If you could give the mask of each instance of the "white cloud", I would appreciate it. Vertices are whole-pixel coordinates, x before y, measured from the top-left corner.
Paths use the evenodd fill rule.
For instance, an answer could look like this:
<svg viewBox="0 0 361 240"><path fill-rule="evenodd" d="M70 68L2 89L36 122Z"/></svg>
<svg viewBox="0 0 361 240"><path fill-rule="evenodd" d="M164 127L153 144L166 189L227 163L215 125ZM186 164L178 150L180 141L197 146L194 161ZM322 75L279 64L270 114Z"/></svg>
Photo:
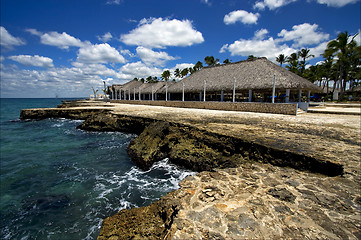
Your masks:
<svg viewBox="0 0 361 240"><path fill-rule="evenodd" d="M160 66L164 66L166 62L167 61L174 60L177 58L168 55L166 52L156 52L150 49L143 47L139 46L141 47L137 47L136 51L138 56L140 57L145 64L149 65Z"/></svg>
<svg viewBox="0 0 361 240"><path fill-rule="evenodd" d="M35 29L27 29L28 32L32 34L40 37L41 43L46 45L55 46L62 49L69 49L69 47L82 47L88 44L89 44L89 42L85 42L85 43L78 39L64 32L63 33L53 32L44 33L40 32Z"/></svg>
<svg viewBox="0 0 361 240"><path fill-rule="evenodd" d="M114 48L109 45L110 44L104 43L103 44L89 45L87 45L79 49L78 54L77 60L78 62L87 63L109 63L107 62L116 63L124 63L125 61L124 57Z"/></svg>
<svg viewBox="0 0 361 240"><path fill-rule="evenodd" d="M257 57L266 57L273 61L279 54L283 54L288 55L297 50L293 49L286 45L280 45L271 37L265 40L253 39L248 40L244 39L238 40L231 44L227 44L222 47L220 51L221 53L227 50L231 53L232 56L238 55L245 56L253 55Z"/></svg>
<svg viewBox="0 0 361 240"><path fill-rule="evenodd" d="M358 33L358 34L354 40L356 41L359 46L361 46L361 32L359 28Z"/></svg>
<svg viewBox="0 0 361 240"><path fill-rule="evenodd" d="M273 10L289 4L298 0L265 0L263 1L259 1L254 4L254 8L259 10L263 10L267 7L271 10Z"/></svg>
<svg viewBox="0 0 361 240"><path fill-rule="evenodd" d="M50 68L54 67L53 62L54 61L50 58L36 55L35 56L25 55L20 55L16 56L12 56L8 57L8 58L21 64L25 66L32 66L39 67Z"/></svg>
<svg viewBox="0 0 361 240"><path fill-rule="evenodd" d="M106 4L111 5L120 5L121 1L122 0L108 0L106 3Z"/></svg>
<svg viewBox="0 0 361 240"><path fill-rule="evenodd" d="M204 41L202 34L198 31L194 29L190 20L182 20L172 19L152 18L150 19L142 19L136 29L134 29L127 34L121 35L121 41L128 45L135 45L142 46L150 48L164 48L170 46L190 46L194 44L201 43Z"/></svg>
<svg viewBox="0 0 361 240"><path fill-rule="evenodd" d="M357 2L361 0L318 0L316 1L320 4L325 4L330 7L342 7L348 4L352 4Z"/></svg>
<svg viewBox="0 0 361 240"><path fill-rule="evenodd" d="M267 29L261 29L257 31L256 30L254 38L257 39L261 40L265 38L265 36L269 33Z"/></svg>
<svg viewBox="0 0 361 240"><path fill-rule="evenodd" d="M119 69L120 79L126 80L130 80L136 77L139 78L145 78L149 76L161 76L161 75L163 71L160 69L156 67L150 67L139 61L132 63L128 63L123 66Z"/></svg>
<svg viewBox="0 0 361 240"><path fill-rule="evenodd" d="M244 24L256 24L259 16L260 16L259 13L250 13L246 11L242 10L237 10L239 11L233 11L224 16L224 22L226 25L233 24L237 22L241 22Z"/></svg>
<svg viewBox="0 0 361 240"><path fill-rule="evenodd" d="M27 44L24 41L19 38L12 36L4 27L0 26L0 45L9 50L12 50L14 46L18 46Z"/></svg>
<svg viewBox="0 0 361 240"><path fill-rule="evenodd" d="M58 95L62 97L85 97L92 93L91 87L98 89L103 89L103 80L119 78L121 75L113 69L110 69L101 64L91 64L73 63L74 67L66 68L52 68L45 70L31 70L19 69L14 65L5 65L0 69L2 85L1 92L2 96L15 97L13 96L32 97L54 97Z"/></svg>
<svg viewBox="0 0 361 240"><path fill-rule="evenodd" d="M246 56L253 55L259 57L266 57L272 61L280 54L289 55L294 52L297 52L301 48L315 46L310 48L310 53L318 57L322 54L326 47L329 34L322 33L317 31L318 25L311 25L307 23L293 26L291 32L284 29L277 35L280 37L275 39L271 37L267 39L264 38L268 33L268 29L261 29L255 32L253 39L240 39L231 44L224 44L220 50L220 54L229 50L232 56L237 55ZM287 42L291 42L290 46Z"/></svg>
<svg viewBox="0 0 361 240"><path fill-rule="evenodd" d="M324 53L324 52L327 47L328 42L323 42L318 45L312 48L310 48L310 54L314 55L315 57L316 58L320 56L320 55Z"/></svg>
<svg viewBox="0 0 361 240"><path fill-rule="evenodd" d="M101 41L106 42L110 41L113 37L111 33L109 32L106 33L102 36L97 36L98 40Z"/></svg>
<svg viewBox="0 0 361 240"><path fill-rule="evenodd" d="M294 47L298 47L308 45L318 44L321 42L329 39L329 34L323 33L318 31L318 26L319 25L315 24L312 25L308 23L293 26L291 31L288 31L284 29L277 35L281 37L280 41L294 41L293 45Z"/></svg>

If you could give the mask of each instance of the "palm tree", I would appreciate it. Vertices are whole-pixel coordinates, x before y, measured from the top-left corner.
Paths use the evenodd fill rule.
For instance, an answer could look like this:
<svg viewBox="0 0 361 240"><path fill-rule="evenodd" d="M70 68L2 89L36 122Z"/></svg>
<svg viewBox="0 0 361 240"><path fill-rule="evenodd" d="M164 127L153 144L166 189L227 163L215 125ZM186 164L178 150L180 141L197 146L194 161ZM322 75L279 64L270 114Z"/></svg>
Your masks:
<svg viewBox="0 0 361 240"><path fill-rule="evenodd" d="M281 64L280 65L282 68L282 64L286 62L288 57L287 58L284 54L280 54L277 58L276 56L276 61Z"/></svg>
<svg viewBox="0 0 361 240"><path fill-rule="evenodd" d="M174 73L175 77L180 78L181 77L181 73L179 68L178 68L177 69L176 68Z"/></svg>
<svg viewBox="0 0 361 240"><path fill-rule="evenodd" d="M302 49L298 52L298 56L302 59L300 62L300 72L302 76L304 72L305 71L306 63L306 59L311 57L315 57L314 55L310 54L309 55L310 49L304 48L306 49Z"/></svg>
<svg viewBox="0 0 361 240"><path fill-rule="evenodd" d="M165 70L162 74L162 78L164 81L168 81L170 77L170 71L169 70Z"/></svg>
<svg viewBox="0 0 361 240"><path fill-rule="evenodd" d="M203 68L203 66L202 62L198 61L195 65L194 67L196 71L197 71Z"/></svg>
<svg viewBox="0 0 361 240"><path fill-rule="evenodd" d="M253 55L249 55L247 59L248 60L253 60L258 58Z"/></svg>
<svg viewBox="0 0 361 240"><path fill-rule="evenodd" d="M206 56L204 59L205 63L209 66L215 66L219 61L219 59L216 59L212 56Z"/></svg>
<svg viewBox="0 0 361 240"><path fill-rule="evenodd" d="M353 36L349 35L347 31L338 34L337 38L329 42L326 49L324 53L324 57L333 56L337 56L337 63L339 67L339 80L342 86L341 89L341 99L343 98L344 92L349 76L349 72L351 65L351 60L350 56L353 56L353 51L357 50L357 44L354 40L357 35Z"/></svg>
<svg viewBox="0 0 361 240"><path fill-rule="evenodd" d="M181 71L181 76L182 78L188 75L189 70L187 69L189 68L186 68Z"/></svg>
<svg viewBox="0 0 361 240"><path fill-rule="evenodd" d="M228 64L232 62L227 58L227 60L226 58L223 62L224 64Z"/></svg>
<svg viewBox="0 0 361 240"><path fill-rule="evenodd" d="M151 83L152 81L152 76L148 76L146 79L147 83Z"/></svg>
<svg viewBox="0 0 361 240"><path fill-rule="evenodd" d="M288 58L287 56L287 61L289 64L290 65L286 66L287 69L294 73L299 74L299 65L298 54L296 53L292 53Z"/></svg>

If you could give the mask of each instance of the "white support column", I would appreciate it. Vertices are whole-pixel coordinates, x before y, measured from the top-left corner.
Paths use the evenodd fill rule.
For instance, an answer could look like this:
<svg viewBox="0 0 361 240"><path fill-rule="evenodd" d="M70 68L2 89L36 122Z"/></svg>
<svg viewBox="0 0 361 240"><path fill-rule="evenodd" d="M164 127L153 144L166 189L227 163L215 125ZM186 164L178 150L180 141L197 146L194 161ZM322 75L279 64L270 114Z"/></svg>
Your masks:
<svg viewBox="0 0 361 240"><path fill-rule="evenodd" d="M152 86L152 98L151 96L153 102L154 100L154 86Z"/></svg>
<svg viewBox="0 0 361 240"><path fill-rule="evenodd" d="M131 93L130 89L128 89L129 97L129 102L131 99Z"/></svg>
<svg viewBox="0 0 361 240"><path fill-rule="evenodd" d="M204 103L206 100L206 80L204 80L204 86L203 99Z"/></svg>
<svg viewBox="0 0 361 240"><path fill-rule="evenodd" d="M184 90L184 82L182 82L182 101L186 100L185 99Z"/></svg>
<svg viewBox="0 0 361 240"><path fill-rule="evenodd" d="M275 103L275 89L276 79L276 75L274 74L273 84L272 93L272 103Z"/></svg>
<svg viewBox="0 0 361 240"><path fill-rule="evenodd" d="M221 94L221 102L225 101L224 100L224 91L222 89Z"/></svg>
<svg viewBox="0 0 361 240"><path fill-rule="evenodd" d="M233 86L233 93L232 102L235 102L235 92L236 84L236 80L234 77Z"/></svg>
<svg viewBox="0 0 361 240"><path fill-rule="evenodd" d="M299 90L298 93L298 102L301 102L302 100L302 90Z"/></svg>
<svg viewBox="0 0 361 240"><path fill-rule="evenodd" d="M122 90L120 88L119 93L119 99L122 100Z"/></svg>
<svg viewBox="0 0 361 240"><path fill-rule="evenodd" d="M249 93L249 95L248 102L252 102L252 91L250 88Z"/></svg>
<svg viewBox="0 0 361 240"><path fill-rule="evenodd" d="M139 101L141 101L141 90L139 86L138 91L139 97Z"/></svg>
<svg viewBox="0 0 361 240"><path fill-rule="evenodd" d="M307 92L307 101L309 104L310 100L311 92L309 89Z"/></svg>
<svg viewBox="0 0 361 240"><path fill-rule="evenodd" d="M168 87L167 82L165 88L166 88L165 101L168 101Z"/></svg>
<svg viewBox="0 0 361 240"><path fill-rule="evenodd" d="M136 100L136 89L134 87L134 98L132 99Z"/></svg>
<svg viewBox="0 0 361 240"><path fill-rule="evenodd" d="M285 102L288 103L289 103L290 97L290 89L286 89L286 95Z"/></svg>

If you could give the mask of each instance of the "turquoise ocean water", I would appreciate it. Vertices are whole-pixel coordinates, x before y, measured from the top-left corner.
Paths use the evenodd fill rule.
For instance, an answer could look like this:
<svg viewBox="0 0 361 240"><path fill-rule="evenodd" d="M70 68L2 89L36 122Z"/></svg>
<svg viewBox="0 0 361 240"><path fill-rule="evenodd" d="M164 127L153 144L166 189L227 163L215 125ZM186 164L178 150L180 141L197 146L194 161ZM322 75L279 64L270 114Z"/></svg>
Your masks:
<svg viewBox="0 0 361 240"><path fill-rule="evenodd" d="M177 188L180 180L193 173L169 164L164 160L156 164L148 171L143 171L136 167L127 155L126 148L135 135L116 132L101 133L78 130L75 128L82 122L78 120L56 119L50 119L39 121L19 121L20 108L53 107L61 103L61 99L1 99L0 125L1 129L0 140L0 214L1 218L0 239L95 239L99 233L102 220L122 209L147 205L169 192Z"/></svg>

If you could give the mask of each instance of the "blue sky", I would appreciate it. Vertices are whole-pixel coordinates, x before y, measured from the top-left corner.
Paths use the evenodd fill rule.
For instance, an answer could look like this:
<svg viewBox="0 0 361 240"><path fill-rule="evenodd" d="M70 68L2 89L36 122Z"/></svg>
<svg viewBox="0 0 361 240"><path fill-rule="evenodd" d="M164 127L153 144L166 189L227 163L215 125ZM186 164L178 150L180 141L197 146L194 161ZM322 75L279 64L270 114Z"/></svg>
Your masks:
<svg viewBox="0 0 361 240"><path fill-rule="evenodd" d="M168 69L172 72L177 68L191 67L198 61L204 62L204 57L213 56L222 62L228 58L233 62L246 59L248 55L267 58L272 61L281 53L288 55L303 48L309 48L315 57L309 60L310 65L322 61L321 54L329 41L336 38L338 33L345 31L354 34L360 32L360 0L181 0L35 0L1 0L1 97L88 97L92 92L91 88L101 89L105 80L108 85L124 83L136 77L160 76L163 71Z"/></svg>

